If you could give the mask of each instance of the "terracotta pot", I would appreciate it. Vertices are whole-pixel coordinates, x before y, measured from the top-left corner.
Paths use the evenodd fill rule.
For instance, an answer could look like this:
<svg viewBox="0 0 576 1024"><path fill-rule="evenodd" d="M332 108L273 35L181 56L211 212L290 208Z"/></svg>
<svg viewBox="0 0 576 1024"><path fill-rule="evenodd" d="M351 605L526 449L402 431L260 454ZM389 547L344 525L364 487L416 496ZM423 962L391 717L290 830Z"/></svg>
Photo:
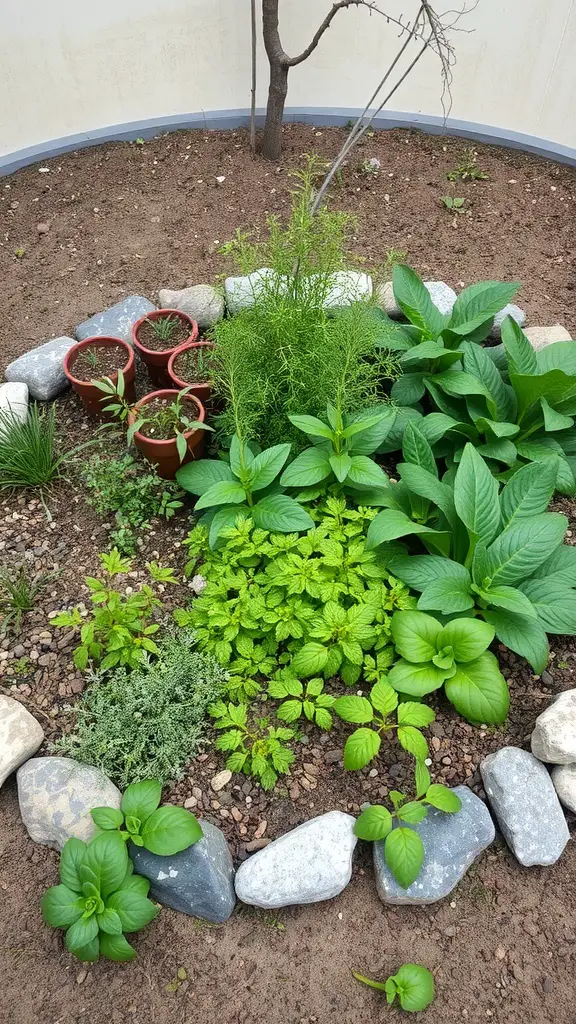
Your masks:
<svg viewBox="0 0 576 1024"><path fill-rule="evenodd" d="M156 465L158 474L165 479L174 479L177 471L181 466L192 460L201 458L204 446L204 430L198 430L184 431L188 450L184 459L181 461L177 450L176 438L171 439L157 440L146 436L137 430L134 435L134 443L137 448L151 464ZM137 419L137 411L153 400L159 398L166 398L172 401L176 398L178 391L171 389L161 389L148 394L138 401L128 416L128 424L132 425ZM195 396L190 394L183 398L184 406L190 405L191 417L204 423L205 417L205 410L199 399Z"/></svg>
<svg viewBox="0 0 576 1024"><path fill-rule="evenodd" d="M132 334L134 346L139 353L146 366L152 382L163 387L171 387L171 382L168 372L168 363L171 355L179 348L196 340L198 336L198 324L186 314L178 310L172 309L160 309L151 312L142 317L133 325ZM172 347L161 350L154 350L146 348L139 339L139 331L144 322L158 319L168 316L174 316L181 320L189 330L189 335L184 341L180 340L177 344Z"/></svg>
<svg viewBox="0 0 576 1024"><path fill-rule="evenodd" d="M174 365L179 356L184 352L202 349L214 349L214 343L206 341L199 341L197 342L186 342L171 353L168 363L168 373L171 383L180 390L186 388L190 389L189 393L194 395L199 398L201 402L205 403L210 399L212 388L211 382L194 382L179 376L174 369Z"/></svg>
<svg viewBox="0 0 576 1024"><path fill-rule="evenodd" d="M103 406L112 400L89 381L79 379L74 376L74 364L79 354L87 349L117 347L121 347L125 353L125 364L117 369L122 369L125 383L125 396L128 402L134 402L136 397L134 384L135 374L135 360L133 350L129 343L119 338L104 336L95 336L79 342L68 351L65 357L63 366L65 374L73 389L80 397L86 411L91 415L103 420L110 421L114 419L113 414L103 413ZM109 375L112 382L116 384L119 374L115 372Z"/></svg>

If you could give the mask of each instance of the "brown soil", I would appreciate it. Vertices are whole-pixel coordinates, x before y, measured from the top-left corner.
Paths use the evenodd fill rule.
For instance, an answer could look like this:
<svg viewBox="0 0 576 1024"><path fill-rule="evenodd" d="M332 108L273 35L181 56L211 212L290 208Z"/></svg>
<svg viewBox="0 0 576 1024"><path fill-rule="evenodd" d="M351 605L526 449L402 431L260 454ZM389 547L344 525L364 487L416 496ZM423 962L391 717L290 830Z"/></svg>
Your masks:
<svg viewBox="0 0 576 1024"><path fill-rule="evenodd" d="M576 856L572 843L552 869L521 869L500 841L488 850L448 900L426 909L384 908L377 898L367 848L360 851L351 885L338 899L310 908L290 908L267 915L241 907L225 926L213 927L167 910L135 940L139 956L134 965L81 966L63 950L60 934L42 925L37 904L44 888L56 880L56 854L30 842L19 820L13 780L0 792L0 942L6 1024L80 1024L81 1020L167 1024L219 1018L226 1024L372 1024L373 1019L401 1019L377 994L355 983L350 970L382 978L406 961L423 962L435 971L438 998L422 1021L512 1024L576 1024L572 998L575 954ZM240 226L263 225L266 211L284 213L288 206L288 170L313 148L328 156L336 151L343 132L292 126L285 130L285 156L279 168L249 157L244 133L179 133L139 146L117 144L60 157L42 177L34 166L17 173L3 187L0 263L7 296L1 342L3 363L54 334L69 333L76 323L134 291L154 297L156 288L210 281L224 269L216 248ZM504 150L478 146L478 163L491 180L455 186L471 205L455 226L438 199L450 190L445 173L462 161L463 142L395 131L374 136L345 171L333 203L359 215L355 249L371 265L381 262L389 246L408 250L410 260L423 275L457 285L482 278L524 279L519 301L534 323L562 322L573 329L575 171ZM54 520L48 523L39 498L27 496L0 499L0 563L9 566L25 558L35 571L64 569L24 619L20 635L0 640L0 690L21 700L42 723L49 741L73 727L75 700L86 680L72 665L75 632L50 628L49 612L88 599L83 577L99 574L98 552L106 549L110 527L95 515L73 475L47 498ZM237 859L305 819L334 807L352 811L407 783L407 763L398 748L389 746L365 772L345 773L340 759L347 728L341 723L328 735L305 727L291 776L271 795L239 775L218 795L209 782L224 760L211 750L195 759L168 795L222 827ZM507 743L526 744L535 719L553 693L574 686L576 646L572 638L556 637L549 671L536 680L525 663L501 649L498 653L513 696L509 721L502 729L478 730L459 719L440 698L430 736L435 778L453 785L464 781L481 793L478 766L481 757ZM185 557L181 543L190 526L187 508L143 533L128 585L149 581L143 564L153 558L182 572ZM71 392L59 401L59 421L70 445L94 429ZM172 586L162 596L168 607L183 602L189 592ZM379 175L367 177L359 167L371 155L382 160ZM176 991L167 989L181 966L189 975ZM136 383L139 396L150 390L140 369ZM50 221L50 233L38 237L37 221ZM573 502L563 501L562 508L575 523ZM22 260L12 255L20 245L26 250Z"/></svg>
<svg viewBox="0 0 576 1024"><path fill-rule="evenodd" d="M175 313L153 319L145 320L138 329L137 336L143 347L152 351L164 351L176 348L190 338L190 325ZM170 321L171 329L169 339L160 338L154 327L166 321Z"/></svg>
<svg viewBox="0 0 576 1024"><path fill-rule="evenodd" d="M176 421L176 415L169 409L177 400L178 391L173 391L173 398L155 398L144 405L137 411L146 418L144 422L138 431L146 437L156 440L174 439L176 428L181 432L191 429L180 420ZM182 414L192 420L196 419L198 414L198 408L194 402L185 398L181 406Z"/></svg>
<svg viewBox="0 0 576 1024"><path fill-rule="evenodd" d="M81 350L70 366L70 370L76 379L89 381L111 376L119 370L123 369L127 362L127 352L121 345L114 346L96 346ZM95 358L89 358L88 352Z"/></svg>
<svg viewBox="0 0 576 1024"><path fill-rule="evenodd" d="M205 383L209 380L210 370L210 349L203 347L199 349L189 349L181 353L174 359L173 366L173 371L176 377L183 381L190 383Z"/></svg>

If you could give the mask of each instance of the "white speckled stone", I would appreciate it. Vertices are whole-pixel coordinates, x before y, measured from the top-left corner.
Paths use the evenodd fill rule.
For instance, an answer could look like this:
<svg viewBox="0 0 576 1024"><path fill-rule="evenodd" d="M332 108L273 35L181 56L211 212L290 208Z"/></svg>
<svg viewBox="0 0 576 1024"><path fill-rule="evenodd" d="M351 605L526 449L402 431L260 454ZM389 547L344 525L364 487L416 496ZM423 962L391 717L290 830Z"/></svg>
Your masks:
<svg viewBox="0 0 576 1024"><path fill-rule="evenodd" d="M524 332L530 343L536 352L541 350L554 343L572 340L570 334L564 326L560 324L556 324L551 326L536 326L524 329Z"/></svg>
<svg viewBox="0 0 576 1024"><path fill-rule="evenodd" d="M575 764L559 765L553 767L551 773L552 781L557 794L562 804L576 815L576 762Z"/></svg>
<svg viewBox="0 0 576 1024"><path fill-rule="evenodd" d="M531 746L532 752L540 761L556 764L570 764L576 762L576 689L561 692L555 700L537 717L531 739Z"/></svg>
<svg viewBox="0 0 576 1024"><path fill-rule="evenodd" d="M161 289L159 293L159 301L162 308L176 309L187 314L197 323L200 330L206 330L210 328L224 316L225 302L223 295L210 285L196 285L179 290Z"/></svg>
<svg viewBox="0 0 576 1024"><path fill-rule="evenodd" d="M68 351L75 343L74 339L66 336L62 336L46 342L22 355L8 365L5 371L5 381L22 383L27 385L31 397L40 401L50 401L69 385L63 369L64 358Z"/></svg>
<svg viewBox="0 0 576 1024"><path fill-rule="evenodd" d="M0 411L10 418L17 420L21 423L26 423L28 415L28 410L29 390L27 384L16 382L10 382L0 385Z"/></svg>
<svg viewBox="0 0 576 1024"><path fill-rule="evenodd" d="M509 316L522 328L526 321L526 312L513 303L509 303L495 315L490 337L501 339L501 327L504 319Z"/></svg>
<svg viewBox="0 0 576 1024"><path fill-rule="evenodd" d="M242 309L252 306L257 299L265 293L267 289L273 288L277 276L274 270L264 267L247 276L229 277L225 279L225 295L227 308L230 315L234 315ZM279 280L277 286L282 293L286 288L286 283Z"/></svg>
<svg viewBox="0 0 576 1024"><path fill-rule="evenodd" d="M128 343L132 344L132 327L140 318L157 309L147 298L132 294L111 307L91 317L77 326L76 331L76 336L79 341L95 336L106 336L120 338Z"/></svg>
<svg viewBox="0 0 576 1024"><path fill-rule="evenodd" d="M0 787L11 773L36 752L45 737L42 727L21 703L14 699L0 694Z"/></svg>
<svg viewBox="0 0 576 1024"><path fill-rule="evenodd" d="M346 306L357 301L366 301L371 298L373 289L372 280L367 274L350 271L339 271L331 275L329 290L323 304L325 308Z"/></svg>
<svg viewBox="0 0 576 1024"><path fill-rule="evenodd" d="M454 814L444 813L432 807L423 821L411 826L420 836L424 844L425 856L420 874L408 889L403 889L395 879L386 863L384 853L384 841L374 842L374 865L378 895L384 903L399 905L427 905L442 899L452 891L478 856L495 839L495 827L486 805L466 786L454 787L454 792L462 801L462 809Z"/></svg>
<svg viewBox="0 0 576 1024"><path fill-rule="evenodd" d="M31 838L36 842L61 850L65 842L73 836L87 842L93 837L96 828L89 812L97 806L120 807L121 793L101 770L63 757L40 757L27 761L17 772L19 805L22 818Z"/></svg>
<svg viewBox="0 0 576 1024"><path fill-rule="evenodd" d="M569 839L569 832L564 815L550 776L544 765L529 752L515 747L505 747L487 757L479 766L487 796L506 842L520 863L525 866L550 865L557 861Z"/></svg>
<svg viewBox="0 0 576 1024"><path fill-rule="evenodd" d="M266 909L272 909L290 905L310 904L335 897L345 888L351 878L353 854L357 841L354 831L355 817L339 811L331 811L306 822L277 839L245 861L237 871L235 882L237 897L245 903Z"/></svg>
<svg viewBox="0 0 576 1024"><path fill-rule="evenodd" d="M429 281L423 282L429 293L432 300L441 313L446 314L451 313L457 298L456 292L449 286L443 282ZM403 319L403 314L394 297L393 286L391 281L380 285L377 291L376 298L377 304L393 319Z"/></svg>

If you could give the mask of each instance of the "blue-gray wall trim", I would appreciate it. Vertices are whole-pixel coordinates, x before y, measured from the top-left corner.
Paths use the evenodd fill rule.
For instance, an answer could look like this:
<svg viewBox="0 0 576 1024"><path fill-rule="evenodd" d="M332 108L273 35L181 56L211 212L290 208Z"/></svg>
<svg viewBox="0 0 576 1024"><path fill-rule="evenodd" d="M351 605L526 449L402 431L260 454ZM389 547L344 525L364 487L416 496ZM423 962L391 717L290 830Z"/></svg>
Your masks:
<svg viewBox="0 0 576 1024"><path fill-rule="evenodd" d="M130 141L140 137L151 138L161 133L184 129L212 130L244 127L250 122L247 109L233 109L224 111L203 112L168 116L97 129L38 144L0 157L0 176L7 175L30 164L54 158L64 153L112 141ZM405 112L383 111L374 120L375 129L408 128L417 129L430 134L443 134L460 136L480 142L513 148L571 165L576 167L576 149L533 136L504 129L451 118L445 120L436 116ZM302 108L286 108L284 121L329 126L344 126L361 112L354 108ZM257 120L260 127L263 122L264 112L259 110Z"/></svg>

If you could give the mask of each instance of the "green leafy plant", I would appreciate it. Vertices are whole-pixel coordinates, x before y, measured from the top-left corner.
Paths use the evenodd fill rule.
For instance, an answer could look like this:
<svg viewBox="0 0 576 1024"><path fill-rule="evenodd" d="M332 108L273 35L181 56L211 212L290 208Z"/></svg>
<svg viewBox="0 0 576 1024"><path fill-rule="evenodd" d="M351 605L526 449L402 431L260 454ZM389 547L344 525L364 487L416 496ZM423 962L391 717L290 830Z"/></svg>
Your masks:
<svg viewBox="0 0 576 1024"><path fill-rule="evenodd" d="M210 707L210 713L214 719L214 727L223 731L216 741L215 747L220 750L230 752L225 765L231 771L255 777L265 791L274 787L280 774L287 774L296 756L285 744L296 736L295 730L282 727L276 728L269 724L269 717L256 719L252 723L248 723L248 707L244 704L226 703L221 701Z"/></svg>
<svg viewBox="0 0 576 1024"><path fill-rule="evenodd" d="M0 569L0 613L2 617L1 630L4 634L11 626L15 633L19 633L24 614L33 609L37 598L46 585L60 575L60 571L55 571L31 574L27 563L23 563L14 571L4 568Z"/></svg>
<svg viewBox="0 0 576 1024"><path fill-rule="evenodd" d="M146 323L149 324L156 338L161 341L170 341L182 321L176 315L167 315L153 319L147 318Z"/></svg>
<svg viewBox="0 0 576 1024"><path fill-rule="evenodd" d="M44 488L62 478L65 470L78 453L97 442L93 440L56 454L56 414L54 404L43 410L34 402L29 406L27 419L24 423L10 410L0 410L0 489L31 488Z"/></svg>
<svg viewBox="0 0 576 1024"><path fill-rule="evenodd" d="M355 695L340 697L334 702L333 710L343 721L361 725L347 739L344 749L344 767L349 770L358 770L363 768L379 754L383 734L395 730L401 746L414 756L417 762L423 762L428 756L428 745L420 729L435 720L434 712L425 704L408 701L399 704L398 695L388 683L379 680L371 689L369 696ZM392 713L396 713L396 721L389 720Z"/></svg>
<svg viewBox="0 0 576 1024"><path fill-rule="evenodd" d="M283 701L276 710L277 717L282 720L291 723L304 717L324 730L331 730L333 723L333 718L330 712L337 698L324 692L325 681L318 677L309 680L305 687L299 679L288 670L284 669L277 672L275 679L271 680L268 686L268 695Z"/></svg>
<svg viewBox="0 0 576 1024"><path fill-rule="evenodd" d="M416 536L426 547L442 554L393 555L387 562L389 571L421 594L417 608L447 615L461 614L482 616L495 629L496 637L505 645L528 660L538 674L546 667L549 652L546 633L574 634L576 630L576 551L562 542L568 522L564 515L546 512L555 485L556 467L549 461L527 465L514 474L501 490L483 458L470 443L466 445L451 485L441 480L423 465L399 466L403 489L391 491L404 506L403 511L387 508L374 518L368 530L368 547L388 544L397 537ZM427 527L410 521L410 503L405 504L406 488L435 508L432 520L427 512Z"/></svg>
<svg viewBox="0 0 576 1024"><path fill-rule="evenodd" d="M490 176L480 169L477 162L477 153L473 148L469 148L464 151L462 162L456 168L446 173L449 181L487 180Z"/></svg>
<svg viewBox="0 0 576 1024"><path fill-rule="evenodd" d="M80 476L83 483L89 490L88 501L101 516L115 515L115 526L110 532L110 541L121 553L130 555L135 553L137 546L137 536L140 531L150 529L152 520L158 516L169 520L184 503L180 500L183 494L175 482L164 480L152 471L142 471L141 464L127 453L120 457L107 459L95 454L80 470Z"/></svg>
<svg viewBox="0 0 576 1024"><path fill-rule="evenodd" d="M156 608L162 605L148 584L143 584L137 592L123 595L107 582L93 577L86 577L85 582L89 589L93 610L92 617L84 621L81 609L77 607L69 611L60 612L50 620L52 625L60 628L79 627L81 643L74 651L74 662L77 668L85 670L90 662L99 665L102 671L123 665L133 668L140 664L146 652L157 654L159 649L152 637L160 628L158 624L150 621ZM98 556L110 581L120 574L125 574L131 570L131 562L122 557L116 548L109 553Z"/></svg>
<svg viewBox="0 0 576 1024"><path fill-rule="evenodd" d="M447 195L439 198L441 202L447 210L457 215L465 212L465 207L466 199L461 197L455 197Z"/></svg>
<svg viewBox="0 0 576 1024"><path fill-rule="evenodd" d="M392 619L392 634L397 652L401 657L390 670L388 677L390 684L399 692L420 698L444 685L445 694L457 711L471 722L492 724L504 722L509 706L509 696L507 684L499 669L496 657L486 650L496 634L494 628L488 623L472 618L454 618L444 626L431 616L419 611L396 612Z"/></svg>
<svg viewBox="0 0 576 1024"><path fill-rule="evenodd" d="M231 446L229 463L218 460L203 460L189 463L178 471L177 480L182 489L200 496L195 505L196 511L209 508L209 541L212 548L222 531L233 523L239 514L249 515L257 528L286 533L297 532L309 529L314 524L309 514L292 498L282 493L276 481L288 457L290 450L290 444L277 445L254 455L250 447L234 435ZM262 496L255 497L259 492L265 492Z"/></svg>
<svg viewBox="0 0 576 1024"><path fill-rule="evenodd" d="M352 972L355 979L370 987L386 993L387 1001L391 1005L397 997L403 1010L410 1012L418 1012L424 1010L431 1004L435 997L434 977L428 969L416 964L403 964L395 975L391 976L384 982L374 981L358 973Z"/></svg>
<svg viewBox="0 0 576 1024"><path fill-rule="evenodd" d="M177 636L168 635L158 642L159 651L154 661L146 659L129 673L124 667L91 677L91 683L76 702L73 713L75 722L70 732L63 735L54 748L57 752L99 768L123 790L132 783L154 777L163 783L182 778L187 763L205 747L209 706L220 698L227 688L228 674L210 654L200 652L195 648L193 635L189 631L179 630Z"/></svg>
<svg viewBox="0 0 576 1024"><path fill-rule="evenodd" d="M88 845L75 838L68 839L63 848L60 861L60 884L48 889L41 900L42 914L46 923L66 930L65 940L67 948L80 960L90 962L98 961L100 955L115 961L133 960L137 953L127 940L124 933L133 933L142 929L158 915L160 909L147 898L150 884L146 878L135 874L124 843L117 832L107 832L97 837Z"/></svg>
<svg viewBox="0 0 576 1024"><path fill-rule="evenodd" d="M90 813L98 828L106 832L117 832L125 842L132 841L137 847L143 847L154 854L162 856L172 856L188 848L200 840L203 834L197 819L185 808L169 805L160 806L162 786L158 780L147 779L128 786L123 795L120 809L104 806L93 808Z"/></svg>

